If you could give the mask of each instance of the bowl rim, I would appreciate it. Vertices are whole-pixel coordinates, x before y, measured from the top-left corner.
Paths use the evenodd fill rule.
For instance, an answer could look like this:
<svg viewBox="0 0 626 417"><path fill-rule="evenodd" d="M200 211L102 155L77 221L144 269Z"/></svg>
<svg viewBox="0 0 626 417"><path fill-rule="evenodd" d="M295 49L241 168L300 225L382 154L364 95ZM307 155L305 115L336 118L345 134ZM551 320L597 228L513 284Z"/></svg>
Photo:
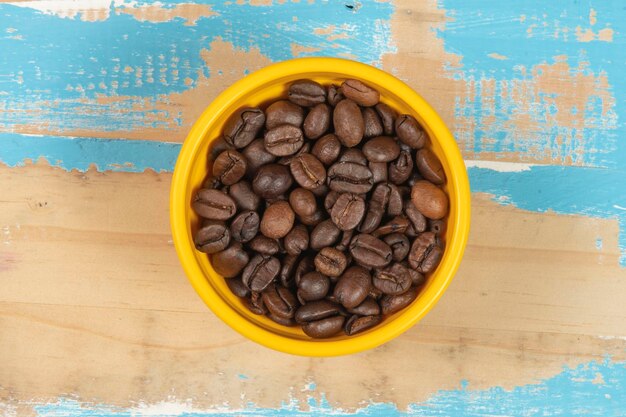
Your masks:
<svg viewBox="0 0 626 417"><path fill-rule="evenodd" d="M185 274L195 290L209 308L230 327L247 338L272 349L301 356L336 356L354 353L374 348L402 334L424 317L436 304L449 285L458 269L468 240L471 214L470 191L468 176L460 151L452 135L439 115L421 96L405 83L387 72L366 64L341 58L311 57L293 59L269 65L240 79L227 88L214 99L195 122L184 141L175 166L170 192L170 223L174 245ZM333 72L333 67L338 72L364 79L373 78L407 103L424 120L437 139L453 174L448 180L448 187L452 183L456 191L453 204L461 209L456 210L454 221L456 226L447 246L449 261L441 265L437 274L438 280L433 293L420 310L407 319L394 321L364 334L341 340L298 340L273 333L250 322L231 307L214 289L194 259L195 249L188 238L187 230L188 224L186 194L187 181L191 171L193 160L204 137L219 113L248 92L261 86L269 79L289 77L300 73L304 79L307 72Z"/></svg>

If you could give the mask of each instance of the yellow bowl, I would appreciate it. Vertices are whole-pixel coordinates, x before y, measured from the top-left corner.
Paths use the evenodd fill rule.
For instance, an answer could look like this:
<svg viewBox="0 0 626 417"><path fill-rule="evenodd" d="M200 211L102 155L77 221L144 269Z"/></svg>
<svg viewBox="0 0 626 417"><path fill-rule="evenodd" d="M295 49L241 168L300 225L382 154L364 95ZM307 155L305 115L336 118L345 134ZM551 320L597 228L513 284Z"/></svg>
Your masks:
<svg viewBox="0 0 626 417"><path fill-rule="evenodd" d="M388 73L368 65L348 60L332 58L301 58L274 64L249 75L230 86L211 103L195 123L185 141L175 167L170 194L170 218L174 244L183 267L194 289L217 316L239 333L256 342L279 351L306 356L331 356L353 353L376 347L403 333L428 313L448 287L460 263L469 234L470 216L470 192L467 174L460 152L451 134L439 116L425 100L408 86ZM439 267L432 273L415 302L403 310L385 319L381 325L356 336L340 336L323 340L312 340L298 328L283 327L264 317L252 314L229 290L223 278L214 271L206 254L195 251L192 233L198 227L199 219L191 208L192 197L200 187L207 174L208 152L210 143L219 137L226 120L238 109L245 106L258 106L286 95L288 83L303 78L312 79L323 84L338 83L347 78L358 78L381 92L381 100L399 112L413 114L431 137L432 149L442 161L447 177L446 190L451 201L445 240L445 251Z"/></svg>

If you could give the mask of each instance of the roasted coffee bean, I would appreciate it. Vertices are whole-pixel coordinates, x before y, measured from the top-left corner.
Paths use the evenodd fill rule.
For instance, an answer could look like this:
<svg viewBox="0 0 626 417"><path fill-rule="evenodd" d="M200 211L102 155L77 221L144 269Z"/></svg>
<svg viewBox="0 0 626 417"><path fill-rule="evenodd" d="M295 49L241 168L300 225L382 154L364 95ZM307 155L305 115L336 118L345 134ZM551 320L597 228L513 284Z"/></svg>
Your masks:
<svg viewBox="0 0 626 417"><path fill-rule="evenodd" d="M284 239L284 246L287 253L291 255L297 255L308 249L309 243L309 233L305 225L297 225L291 229Z"/></svg>
<svg viewBox="0 0 626 417"><path fill-rule="evenodd" d="M192 207L197 214L203 218L217 220L226 220L233 216L236 212L236 205L233 199L223 192L215 189L200 189L196 195L192 203Z"/></svg>
<svg viewBox="0 0 626 417"><path fill-rule="evenodd" d="M333 295L336 301L340 303L346 308L354 308L363 302L368 295L371 285L371 278L369 272L364 268L360 266L352 266L343 273L334 288Z"/></svg>
<svg viewBox="0 0 626 417"><path fill-rule="evenodd" d="M370 268L382 268L391 262L392 258L392 252L390 247L383 241L369 234L359 234L352 239L349 249L354 260L361 265Z"/></svg>
<svg viewBox="0 0 626 417"><path fill-rule="evenodd" d="M217 273L225 278L231 278L237 276L249 262L249 256L242 246L240 242L234 242L229 247L222 251L215 253L211 256L211 265Z"/></svg>
<svg viewBox="0 0 626 417"><path fill-rule="evenodd" d="M319 186L312 189L311 190L311 191L316 197L321 198L326 196L330 190L326 184L327 183L324 183Z"/></svg>
<svg viewBox="0 0 626 417"><path fill-rule="evenodd" d="M384 295L380 301L381 311L383 315L390 315L395 313L403 309L412 303L417 297L417 290L413 287L404 293L399 295Z"/></svg>
<svg viewBox="0 0 626 417"><path fill-rule="evenodd" d="M270 238L276 239L285 237L292 228L295 220L295 215L288 202L280 200L270 204L266 209L260 223L260 230L262 234Z"/></svg>
<svg viewBox="0 0 626 417"><path fill-rule="evenodd" d="M254 140L242 150L242 153L246 159L247 163L246 176L250 179L254 178L259 168L264 165L276 161L277 157L268 152L265 148L264 141L262 138Z"/></svg>
<svg viewBox="0 0 626 417"><path fill-rule="evenodd" d="M372 173L367 166L351 162L337 162L328 169L327 179L330 189L340 192L348 192L356 194L361 194L369 192L373 185Z"/></svg>
<svg viewBox="0 0 626 417"><path fill-rule="evenodd" d="M331 133L323 136L315 142L311 150L311 154L320 160L324 165L328 166L332 164L336 161L339 156L341 149L341 144L338 139L336 135Z"/></svg>
<svg viewBox="0 0 626 417"><path fill-rule="evenodd" d="M224 139L228 145L232 146L238 149L243 148L250 144L255 138L265 124L265 114L259 108L244 108L237 112L228 120L224 126Z"/></svg>
<svg viewBox="0 0 626 417"><path fill-rule="evenodd" d="M401 263L406 267L406 268L409 274L411 280L414 287L418 287L422 285L425 281L425 275L420 272L417 271L410 267L406 261Z"/></svg>
<svg viewBox="0 0 626 417"><path fill-rule="evenodd" d="M359 144L363 138L365 126L364 125L364 121L359 106L353 101L349 99L344 99L335 106L333 113L333 122L336 135L343 146L349 147L353 147Z"/></svg>
<svg viewBox="0 0 626 417"><path fill-rule="evenodd" d="M303 129L305 136L309 139L317 139L327 132L330 126L330 107L324 103L320 103L312 108L304 120Z"/></svg>
<svg viewBox="0 0 626 417"><path fill-rule="evenodd" d="M242 282L240 277L226 279L226 283L230 291L235 295L242 298L250 296L250 291Z"/></svg>
<svg viewBox="0 0 626 417"><path fill-rule="evenodd" d="M375 109L380 117L383 128L383 134L389 136L394 134L395 130L395 120L397 117L397 113L390 107L383 102L376 104Z"/></svg>
<svg viewBox="0 0 626 417"><path fill-rule="evenodd" d="M217 157L213 163L212 171L213 175L221 181L225 185L232 185L241 179L246 172L247 164L245 157L240 153L234 150L226 150Z"/></svg>
<svg viewBox="0 0 626 417"><path fill-rule="evenodd" d="M365 107L376 105L379 101L380 95L378 91L370 87L359 80L353 79L348 79L343 82L341 86L341 91L345 97L352 100L358 104Z"/></svg>
<svg viewBox="0 0 626 417"><path fill-rule="evenodd" d="M406 233L407 228L410 224L410 221L406 217L401 215L402 216L397 216L392 219L376 229L375 231L370 234L375 237L379 237L394 233Z"/></svg>
<svg viewBox="0 0 626 417"><path fill-rule="evenodd" d="M368 164L368 160L360 149L356 148L348 148L343 151L339 158L338 162L351 162L356 163L360 165L367 166Z"/></svg>
<svg viewBox="0 0 626 417"><path fill-rule="evenodd" d="M295 287L295 272L297 267L300 260L299 256L295 255L286 255L283 260L279 275L280 282L284 287L289 288Z"/></svg>
<svg viewBox="0 0 626 417"><path fill-rule="evenodd" d="M413 171L414 164L409 149L401 149L399 156L393 161L389 165L389 181L395 184L399 185L404 183L408 180L411 175Z"/></svg>
<svg viewBox="0 0 626 417"><path fill-rule="evenodd" d="M296 215L301 216L310 216L314 214L317 209L317 202L313 193L309 190L302 188L297 188L290 192L289 198L289 202L292 208Z"/></svg>
<svg viewBox="0 0 626 417"><path fill-rule="evenodd" d="M336 249L340 250L342 252L346 252L348 249L355 230L356 229L349 229L351 230L344 231L340 242L336 247ZM352 261L350 260L347 262L349 263Z"/></svg>
<svg viewBox="0 0 626 417"><path fill-rule="evenodd" d="M372 178L374 185L382 182L388 182L388 167L387 163L383 162L369 162L368 165L369 168L372 173Z"/></svg>
<svg viewBox="0 0 626 417"><path fill-rule="evenodd" d="M311 148L310 142L305 142L299 150L295 153L291 155L285 156L279 159L278 162L279 164L289 166L294 159L300 155L305 153L309 153L309 152Z"/></svg>
<svg viewBox="0 0 626 417"><path fill-rule="evenodd" d="M429 219L442 219L448 212L448 198L444 191L435 185L427 181L422 180L415 183L411 190L411 200L419 212L420 212Z"/></svg>
<svg viewBox="0 0 626 417"><path fill-rule="evenodd" d="M340 86L333 85L331 84L328 88L328 93L327 98L328 104L329 104L334 107L342 100L346 97L342 94Z"/></svg>
<svg viewBox="0 0 626 417"><path fill-rule="evenodd" d="M273 321L283 326L291 327L296 325L296 323L294 319L290 318L287 319L276 316L270 312L268 312L267 317Z"/></svg>
<svg viewBox="0 0 626 417"><path fill-rule="evenodd" d="M415 118L410 115L405 114L398 117L395 121L395 131L399 139L407 145L414 149L422 148L426 143L427 138L426 134Z"/></svg>
<svg viewBox="0 0 626 417"><path fill-rule="evenodd" d="M377 136L367 141L363 146L363 153L368 160L372 162L390 162L398 158L400 151L400 147L396 141L392 137L386 136Z"/></svg>
<svg viewBox="0 0 626 417"><path fill-rule="evenodd" d="M279 260L273 256L255 255L245 267L242 274L242 281L252 292L261 292L267 288L271 284L278 274L281 266Z"/></svg>
<svg viewBox="0 0 626 417"><path fill-rule="evenodd" d="M210 176L203 182L202 187L202 188L207 189L219 189L223 187L223 184L216 178L212 176Z"/></svg>
<svg viewBox="0 0 626 417"><path fill-rule="evenodd" d="M209 160L214 161L217 157L220 154L224 151L231 149L233 149L233 147L227 143L223 136L220 137L212 141L209 146Z"/></svg>
<svg viewBox="0 0 626 417"><path fill-rule="evenodd" d="M340 195L337 201L333 206L330 214L332 220L339 229L343 231L354 229L361 221L365 213L365 203L364 199L354 194L349 193L345 193Z"/></svg>
<svg viewBox="0 0 626 417"><path fill-rule="evenodd" d="M372 298L378 301L382 298L383 294L382 292L375 287L371 286L370 290L368 294L368 297Z"/></svg>
<svg viewBox="0 0 626 417"><path fill-rule="evenodd" d="M368 296L366 299L357 306L353 308L347 309L348 313L355 314L362 316L376 315L380 314L380 307L374 298Z"/></svg>
<svg viewBox="0 0 626 417"><path fill-rule="evenodd" d="M319 209L318 209L310 216L300 216L299 219L301 223L307 226L316 226L323 221L326 217L323 211Z"/></svg>
<svg viewBox="0 0 626 417"><path fill-rule="evenodd" d="M233 240L244 243L253 239L257 234L259 230L260 219L258 213L253 211L244 211L236 216L231 223L230 229Z"/></svg>
<svg viewBox="0 0 626 417"><path fill-rule="evenodd" d="M294 279L296 286L298 286L302 277L307 273L315 270L314 257L311 255L307 255L301 258L296 268L294 275Z"/></svg>
<svg viewBox="0 0 626 417"><path fill-rule="evenodd" d="M372 233L380 224L382 219L386 212L389 205L390 197L392 190L391 184L382 183L375 186L374 190L370 199L368 209L364 217L363 221L359 227L359 231L363 233Z"/></svg>
<svg viewBox="0 0 626 417"><path fill-rule="evenodd" d="M429 148L422 148L416 152L415 162L419 171L424 178L437 185L441 185L445 183L446 177L445 172L441 163L435 154Z"/></svg>
<svg viewBox="0 0 626 417"><path fill-rule="evenodd" d="M326 170L324 166L316 157L309 153L304 153L295 158L292 161L290 165L291 174L298 184L303 188L311 190L323 185L326 179Z"/></svg>
<svg viewBox="0 0 626 417"><path fill-rule="evenodd" d="M397 295L404 293L411 287L412 282L407 268L403 265L399 263L394 263L384 268L376 270L372 279L373 285L384 293L384 294Z"/></svg>
<svg viewBox="0 0 626 417"><path fill-rule="evenodd" d="M386 212L388 216L396 216L402 214L403 208L403 200L402 193L399 186L398 188L395 184L388 184L390 190L389 199Z"/></svg>
<svg viewBox="0 0 626 417"><path fill-rule="evenodd" d="M349 336L362 332L371 328L379 324L382 320L382 316L378 315L362 316L354 315L345 322L344 329L345 333Z"/></svg>
<svg viewBox="0 0 626 417"><path fill-rule="evenodd" d="M425 216L417 209L411 200L405 200L403 203L404 209L404 213L411 222L416 233L420 233L425 231L427 227L427 220Z"/></svg>
<svg viewBox="0 0 626 417"><path fill-rule="evenodd" d="M260 293L256 292L251 292L250 298L245 300L245 304L252 313L259 315L263 315L267 314L267 309L264 304Z"/></svg>
<svg viewBox="0 0 626 417"><path fill-rule="evenodd" d="M370 138L383 135L383 127L380 118L375 110L370 107L362 109L362 113L364 121L364 138Z"/></svg>
<svg viewBox="0 0 626 417"><path fill-rule="evenodd" d="M314 259L315 269L324 275L331 277L337 277L341 275L347 266L347 260L344 253L332 247L325 247L320 250Z"/></svg>
<svg viewBox="0 0 626 417"><path fill-rule="evenodd" d="M335 244L339 238L341 232L331 219L327 219L315 226L310 235L310 248L316 251L318 251L325 247L331 246Z"/></svg>
<svg viewBox="0 0 626 417"><path fill-rule="evenodd" d="M327 295L330 288L330 281L328 277L316 271L305 274L300 280L297 292L297 297L301 304L308 302L320 300L324 298Z"/></svg>
<svg viewBox="0 0 626 417"><path fill-rule="evenodd" d="M410 242L405 234L397 233L387 234L382 240L389 245L392 251L392 257L394 261L399 262L405 259L408 254L410 247Z"/></svg>
<svg viewBox="0 0 626 417"><path fill-rule="evenodd" d="M324 203L324 207L328 214L330 214L332 209L332 208L342 193L332 190L325 196Z"/></svg>
<svg viewBox="0 0 626 417"><path fill-rule="evenodd" d="M326 91L321 85L311 80L298 80L291 84L288 91L288 99L292 102L301 106L310 107L317 105L315 104L323 103L326 99Z"/></svg>
<svg viewBox="0 0 626 417"><path fill-rule="evenodd" d="M435 269L439 263L443 254L443 250L439 245L435 234L431 232L424 232L415 239L411 247L408 259L410 266L421 273L428 273Z"/></svg>
<svg viewBox="0 0 626 417"><path fill-rule="evenodd" d="M429 218L428 223L428 230L439 236L440 235L442 234L445 228L445 222L439 219L440 220L430 220Z"/></svg>
<svg viewBox="0 0 626 417"><path fill-rule="evenodd" d="M318 301L313 301L299 307L295 314L295 318L296 322L301 323L311 322L338 315L343 311L339 304L326 300L320 300Z"/></svg>
<svg viewBox="0 0 626 417"><path fill-rule="evenodd" d="M326 338L331 337L335 335L340 332L343 326L345 319L343 316L336 316L316 321L306 323L302 327L303 332L309 336L315 338Z"/></svg>
<svg viewBox="0 0 626 417"><path fill-rule="evenodd" d="M249 210L257 210L260 204L260 197L256 194L254 192L250 183L246 181L239 181L229 187L228 192L229 196L233 199L238 209L242 211Z"/></svg>
<svg viewBox="0 0 626 417"><path fill-rule="evenodd" d="M288 124L284 124L267 131L264 136L264 144L267 151L276 156L285 156L294 154L301 148L304 143L303 131L299 128Z"/></svg>
<svg viewBox="0 0 626 417"><path fill-rule="evenodd" d="M249 243L248 241L248 246L251 250L264 255L274 255L280 252L281 249L278 241L274 239L269 238L261 234L257 234Z"/></svg>
<svg viewBox="0 0 626 417"><path fill-rule="evenodd" d="M268 164L260 167L252 183L253 191L259 196L264 199L274 199L283 194L293 185L293 179L288 168L282 165L276 164Z"/></svg>
<svg viewBox="0 0 626 417"><path fill-rule="evenodd" d="M229 246L231 236L229 230L223 222L215 220L205 220L201 228L195 233L194 242L196 249L207 254L211 254L222 251Z"/></svg>
<svg viewBox="0 0 626 417"><path fill-rule="evenodd" d="M279 100L268 106L265 113L266 115L266 120L265 124L267 130L271 130L281 125L286 124L292 125L298 127L298 128L302 126L304 119L304 109L298 105L286 100Z"/></svg>
<svg viewBox="0 0 626 417"><path fill-rule="evenodd" d="M410 187L411 187L418 181L423 180L423 177L417 171L413 171L406 182L406 185Z"/></svg>
<svg viewBox="0 0 626 417"><path fill-rule="evenodd" d="M263 303L270 313L278 318L287 319L293 318L298 307L298 302L292 293L286 288L280 285L272 284L262 292Z"/></svg>

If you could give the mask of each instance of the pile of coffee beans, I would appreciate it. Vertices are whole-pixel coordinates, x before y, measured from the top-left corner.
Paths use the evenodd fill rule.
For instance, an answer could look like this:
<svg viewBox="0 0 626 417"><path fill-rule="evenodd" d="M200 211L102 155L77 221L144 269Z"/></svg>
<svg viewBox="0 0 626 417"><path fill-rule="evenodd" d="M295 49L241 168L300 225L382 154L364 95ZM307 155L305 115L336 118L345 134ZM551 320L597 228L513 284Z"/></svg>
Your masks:
<svg viewBox="0 0 626 417"><path fill-rule="evenodd" d="M347 79L340 85L323 86L311 80L294 81L288 88L288 97L271 103L265 108L243 108L231 117L210 150L211 174L193 199L192 208L203 219L194 237L196 249L210 255L213 268L224 277L230 290L242 299L251 311L286 326L300 325L305 334L314 338L332 337L341 332L352 335L374 327L387 316L405 308L415 300L427 274L435 269L443 254L442 236L448 211L448 197L441 187L446 179L441 163L430 149L428 136L414 117L406 114L400 115L381 101L379 92L356 79Z"/></svg>

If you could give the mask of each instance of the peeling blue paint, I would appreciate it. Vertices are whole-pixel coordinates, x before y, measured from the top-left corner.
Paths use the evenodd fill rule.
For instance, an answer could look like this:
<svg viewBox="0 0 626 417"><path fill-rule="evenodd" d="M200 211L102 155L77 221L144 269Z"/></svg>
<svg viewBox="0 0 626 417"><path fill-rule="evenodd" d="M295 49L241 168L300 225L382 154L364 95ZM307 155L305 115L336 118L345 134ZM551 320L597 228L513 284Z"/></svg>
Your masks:
<svg viewBox="0 0 626 417"><path fill-rule="evenodd" d="M309 398L306 412L299 402L292 399L284 402L277 408L267 408L249 404L242 409L230 409L194 410L191 404L182 404L172 407L153 407L148 410L145 405L129 409L83 403L73 400L61 399L55 403L41 404L33 406L37 417L137 417L147 415L154 417L219 417L242 416L277 417L313 417L329 415L351 417L379 416L400 417L410 416L429 417L464 417L515 416L525 417L542 416L572 416L576 415L626 417L626 363L613 363L608 360L601 362L592 362L572 368L566 367L557 375L532 384L515 387L510 390L498 387L481 390L475 390L465 383L457 389L439 391L425 402L410 404L406 410L400 410L392 403L372 403L353 412L348 412L330 405L322 393L318 399Z"/></svg>

